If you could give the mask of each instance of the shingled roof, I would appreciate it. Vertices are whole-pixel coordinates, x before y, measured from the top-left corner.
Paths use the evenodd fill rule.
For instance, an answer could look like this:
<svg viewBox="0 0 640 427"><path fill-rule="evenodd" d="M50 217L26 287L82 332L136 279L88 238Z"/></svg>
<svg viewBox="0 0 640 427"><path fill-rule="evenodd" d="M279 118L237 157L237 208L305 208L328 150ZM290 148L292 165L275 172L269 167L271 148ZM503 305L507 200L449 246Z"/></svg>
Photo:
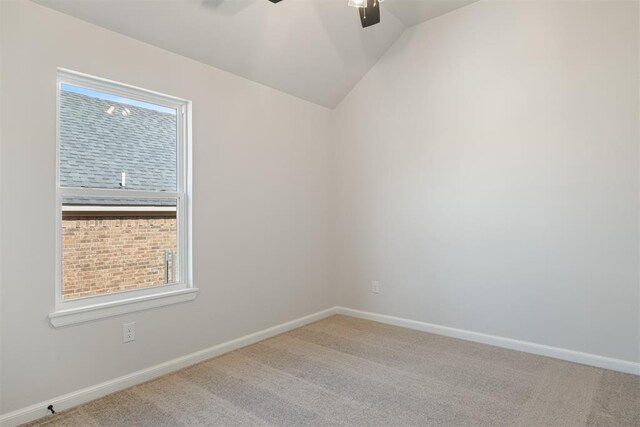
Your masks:
<svg viewBox="0 0 640 427"><path fill-rule="evenodd" d="M176 141L177 127L176 116L172 114L97 98L73 92L62 90L60 96L60 184L65 187L83 187L119 189L122 173L127 173L125 190L176 191ZM126 115L121 114L125 108L130 112ZM114 107L111 114L107 112L110 107Z"/></svg>

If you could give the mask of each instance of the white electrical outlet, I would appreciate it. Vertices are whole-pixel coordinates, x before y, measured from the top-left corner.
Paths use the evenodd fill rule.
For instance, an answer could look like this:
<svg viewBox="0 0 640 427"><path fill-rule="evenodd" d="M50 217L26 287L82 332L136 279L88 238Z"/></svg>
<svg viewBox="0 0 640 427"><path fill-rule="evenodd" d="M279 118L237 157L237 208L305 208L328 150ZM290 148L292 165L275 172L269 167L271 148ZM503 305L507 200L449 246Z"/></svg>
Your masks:
<svg viewBox="0 0 640 427"><path fill-rule="evenodd" d="M380 293L380 288L379 281L373 281L371 282L372 286L371 289L372 293L376 293L376 294Z"/></svg>
<svg viewBox="0 0 640 427"><path fill-rule="evenodd" d="M136 340L135 339L135 322L130 322L132 323L127 323L122 325L123 327L123 343L125 343Z"/></svg>

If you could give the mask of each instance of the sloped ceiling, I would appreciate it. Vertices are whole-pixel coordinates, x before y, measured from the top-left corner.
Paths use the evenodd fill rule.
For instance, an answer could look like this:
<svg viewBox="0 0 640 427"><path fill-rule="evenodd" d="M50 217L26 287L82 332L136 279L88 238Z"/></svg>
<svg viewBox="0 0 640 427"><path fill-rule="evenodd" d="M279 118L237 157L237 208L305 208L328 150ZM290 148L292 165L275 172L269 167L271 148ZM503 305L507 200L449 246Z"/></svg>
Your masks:
<svg viewBox="0 0 640 427"><path fill-rule="evenodd" d="M347 0L284 0L275 5L266 0L179 0L169 1L147 0L95 0L89 1L67 0L33 0L37 3L103 27L241 76L326 107L334 108L408 27L478 0L386 0L383 5L381 24L361 29L356 9L347 7Z"/></svg>

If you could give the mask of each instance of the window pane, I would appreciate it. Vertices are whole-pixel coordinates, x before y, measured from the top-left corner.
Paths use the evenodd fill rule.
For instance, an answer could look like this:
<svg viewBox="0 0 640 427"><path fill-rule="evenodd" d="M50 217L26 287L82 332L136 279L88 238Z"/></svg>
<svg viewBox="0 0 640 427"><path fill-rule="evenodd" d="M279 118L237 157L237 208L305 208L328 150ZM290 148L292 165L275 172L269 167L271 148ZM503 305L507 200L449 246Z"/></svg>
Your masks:
<svg viewBox="0 0 640 427"><path fill-rule="evenodd" d="M62 295L65 300L179 282L176 216L177 201L173 199L150 200L76 197L63 199L61 236L62 244Z"/></svg>
<svg viewBox="0 0 640 427"><path fill-rule="evenodd" d="M176 191L177 139L177 117L175 109L65 84L60 86L60 186L65 187L76 187L162 191Z"/></svg>

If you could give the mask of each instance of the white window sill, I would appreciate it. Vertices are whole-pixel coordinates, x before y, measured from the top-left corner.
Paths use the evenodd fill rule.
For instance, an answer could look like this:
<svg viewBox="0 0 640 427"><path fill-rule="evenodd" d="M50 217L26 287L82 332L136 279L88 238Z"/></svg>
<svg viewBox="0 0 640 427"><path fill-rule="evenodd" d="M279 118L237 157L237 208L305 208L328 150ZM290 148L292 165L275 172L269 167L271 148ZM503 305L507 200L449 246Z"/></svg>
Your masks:
<svg viewBox="0 0 640 427"><path fill-rule="evenodd" d="M159 293L119 300L54 311L48 315L51 324L56 328L100 319L168 305L190 301L196 298L198 288L189 288L172 291Z"/></svg>

